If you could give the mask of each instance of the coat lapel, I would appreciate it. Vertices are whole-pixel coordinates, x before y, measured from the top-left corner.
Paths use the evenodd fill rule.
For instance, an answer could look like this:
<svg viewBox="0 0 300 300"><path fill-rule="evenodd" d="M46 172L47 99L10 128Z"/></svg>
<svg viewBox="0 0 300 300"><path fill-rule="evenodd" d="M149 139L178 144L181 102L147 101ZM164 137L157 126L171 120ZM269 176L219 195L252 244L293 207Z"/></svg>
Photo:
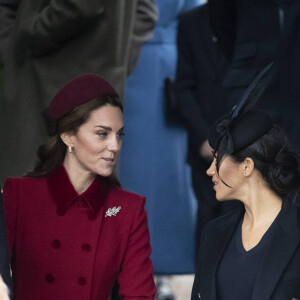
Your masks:
<svg viewBox="0 0 300 300"><path fill-rule="evenodd" d="M255 286L253 292L252 299L269 300L276 287L277 284L285 268L296 250L300 240L300 231L297 222L297 208L286 201L278 218L278 222L267 250L261 266L258 272Z"/></svg>
<svg viewBox="0 0 300 300"><path fill-rule="evenodd" d="M203 271L200 277L200 282L201 290L205 292L201 296L201 298L209 300L217 300L216 285L216 274L218 265L227 246L236 228L237 224L245 210L241 209L232 215L229 220L226 217L226 221L223 226L219 226L214 230L210 230L209 235L205 237L204 244L206 248L204 250L205 256L210 258L202 262L203 266L201 268Z"/></svg>

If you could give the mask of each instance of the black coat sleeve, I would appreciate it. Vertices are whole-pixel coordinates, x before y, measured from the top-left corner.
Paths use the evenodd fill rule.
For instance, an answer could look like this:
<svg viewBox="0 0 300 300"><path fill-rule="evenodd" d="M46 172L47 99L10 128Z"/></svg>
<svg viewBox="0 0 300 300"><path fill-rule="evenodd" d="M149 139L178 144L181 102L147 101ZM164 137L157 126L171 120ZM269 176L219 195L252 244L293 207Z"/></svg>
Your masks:
<svg viewBox="0 0 300 300"><path fill-rule="evenodd" d="M5 224L4 213L2 198L1 193L0 194L0 269L1 277L2 275L4 281L10 288L11 290L11 279L10 275L9 258L7 243L6 238Z"/></svg>
<svg viewBox="0 0 300 300"><path fill-rule="evenodd" d="M189 13L181 15L179 22L177 38L178 58L175 86L178 106L178 111L192 136L195 143L199 145L206 140L207 136L208 127L203 116L199 99L198 100L195 92L196 88L196 79L195 62L192 51L193 43L194 42L190 32L196 30L193 25L194 23Z"/></svg>

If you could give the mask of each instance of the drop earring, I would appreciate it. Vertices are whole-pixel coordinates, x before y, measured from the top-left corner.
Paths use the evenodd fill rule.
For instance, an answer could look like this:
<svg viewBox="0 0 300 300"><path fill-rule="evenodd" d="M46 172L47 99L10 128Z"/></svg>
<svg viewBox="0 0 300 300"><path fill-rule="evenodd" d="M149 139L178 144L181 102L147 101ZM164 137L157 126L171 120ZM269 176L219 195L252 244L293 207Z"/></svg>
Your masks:
<svg viewBox="0 0 300 300"><path fill-rule="evenodd" d="M72 146L70 145L69 144L68 149L69 153L72 153Z"/></svg>

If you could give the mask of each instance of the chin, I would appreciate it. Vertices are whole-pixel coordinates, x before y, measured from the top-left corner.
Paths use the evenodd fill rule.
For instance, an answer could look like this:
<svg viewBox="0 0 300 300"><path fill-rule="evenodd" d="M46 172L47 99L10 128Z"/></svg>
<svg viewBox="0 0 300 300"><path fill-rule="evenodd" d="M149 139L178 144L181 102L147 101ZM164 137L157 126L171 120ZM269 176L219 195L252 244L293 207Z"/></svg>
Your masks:
<svg viewBox="0 0 300 300"><path fill-rule="evenodd" d="M216 200L220 202L231 200L231 199L228 198L223 196L224 197L220 196L219 197L216 193Z"/></svg>
<svg viewBox="0 0 300 300"><path fill-rule="evenodd" d="M216 197L217 201L222 202L230 201L233 199L231 198L226 198L222 197L222 198L220 197Z"/></svg>
<svg viewBox="0 0 300 300"><path fill-rule="evenodd" d="M107 171L100 170L102 171L98 171L97 174L103 177L109 177L113 172L113 170L105 170Z"/></svg>

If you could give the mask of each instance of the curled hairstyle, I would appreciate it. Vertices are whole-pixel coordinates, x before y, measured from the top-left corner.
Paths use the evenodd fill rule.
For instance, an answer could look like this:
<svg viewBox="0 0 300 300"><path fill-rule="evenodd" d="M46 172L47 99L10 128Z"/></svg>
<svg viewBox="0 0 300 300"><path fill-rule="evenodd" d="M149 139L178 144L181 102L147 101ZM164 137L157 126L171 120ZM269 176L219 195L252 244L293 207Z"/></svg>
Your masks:
<svg viewBox="0 0 300 300"><path fill-rule="evenodd" d="M299 191L300 183L300 163L299 156L294 152L290 150L287 144L287 139L282 129L278 125L273 125L269 131L256 141L247 147L230 155L233 160L234 161L239 163L244 161L247 156L253 159L255 167L262 175L264 179L272 190L276 192L281 197L288 197L295 200Z"/></svg>
<svg viewBox="0 0 300 300"><path fill-rule="evenodd" d="M109 105L115 107L119 107L123 113L123 108L122 104L117 97L107 96L100 96L89 101L73 109L60 119L58 120L57 127L57 132L54 136L50 137L38 148L37 155L37 160L34 169L26 174L27 177L40 178L46 177L62 164L66 153L67 148L60 136L62 133L69 132L76 134L80 126L88 121L90 116L91 112L103 106ZM110 183L114 186L120 186L120 182L114 173L109 176Z"/></svg>

